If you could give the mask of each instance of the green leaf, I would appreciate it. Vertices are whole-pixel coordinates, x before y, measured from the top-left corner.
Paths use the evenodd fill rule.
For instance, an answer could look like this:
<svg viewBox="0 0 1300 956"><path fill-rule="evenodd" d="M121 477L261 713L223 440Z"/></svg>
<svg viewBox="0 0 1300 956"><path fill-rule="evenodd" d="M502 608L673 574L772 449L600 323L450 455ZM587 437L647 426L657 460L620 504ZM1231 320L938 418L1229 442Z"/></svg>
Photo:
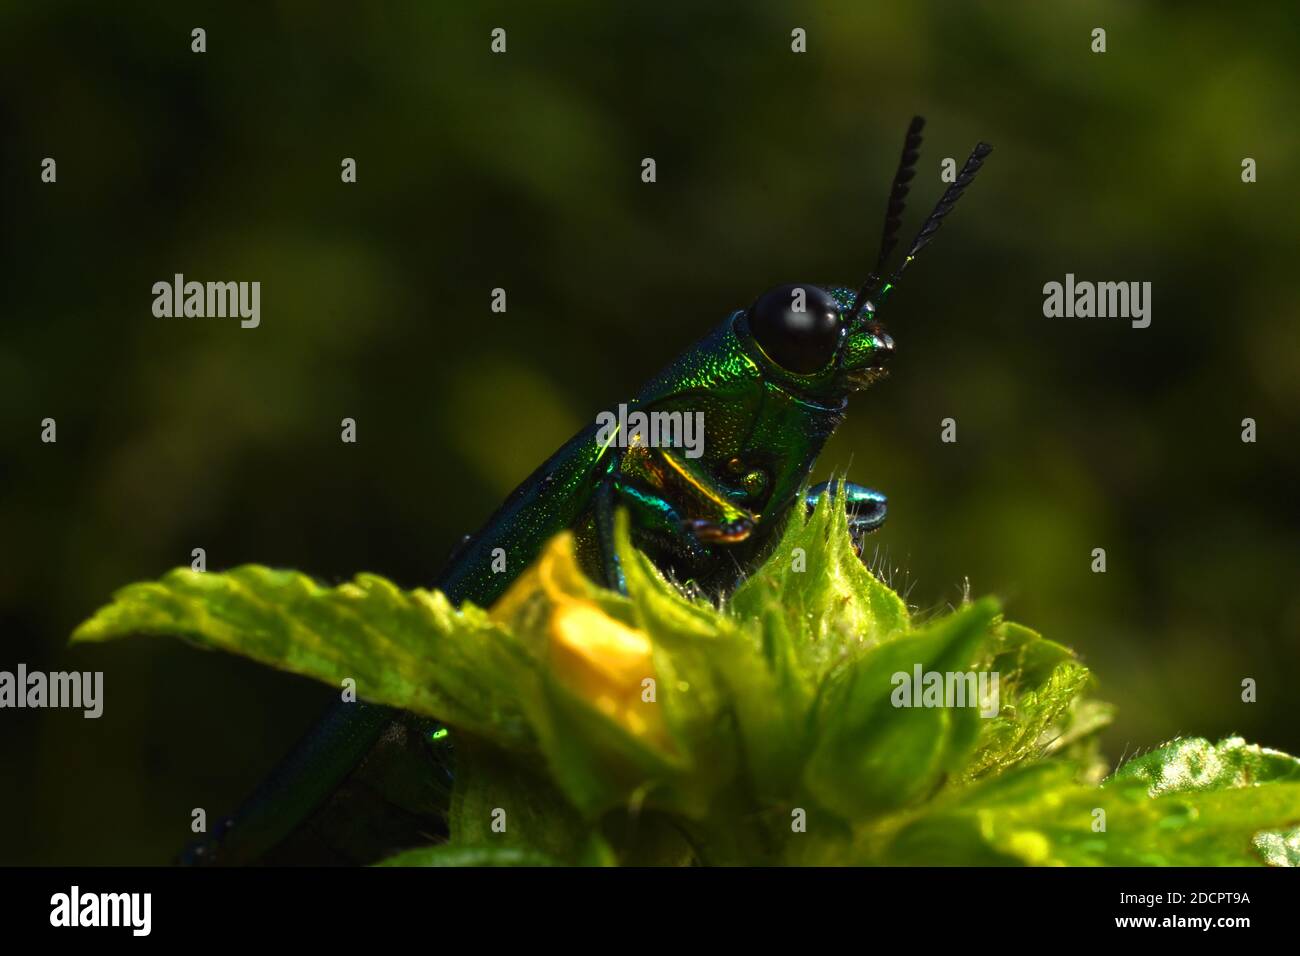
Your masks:
<svg viewBox="0 0 1300 956"><path fill-rule="evenodd" d="M1272 831L1266 831L1255 834L1254 847L1261 857L1268 865L1282 867L1300 867L1300 826L1291 829Z"/></svg>
<svg viewBox="0 0 1300 956"><path fill-rule="evenodd" d="M515 759L485 743L466 738L463 734L456 739L454 783L449 821L450 843L454 845L508 847L535 852L556 860L570 859L590 830L547 776L539 760L534 767L522 759Z"/></svg>
<svg viewBox="0 0 1300 956"><path fill-rule="evenodd" d="M850 820L891 810L915 801L932 791L947 775L959 770L979 731L979 701L965 701L963 706L911 706L910 686L916 673L944 675L966 673L992 638L992 624L998 612L996 603L986 599L968 606L926 628L880 645L842 670L824 692L818 714L818 738L803 778L808 789L822 804ZM907 685L899 685L900 675L907 679Z"/></svg>
<svg viewBox="0 0 1300 956"><path fill-rule="evenodd" d="M1231 737L1214 744L1202 738L1180 738L1126 762L1106 783L1138 783L1145 786L1150 795L1254 787L1281 782L1300 782L1300 759L1279 751L1248 744L1240 737ZM1287 830L1257 833L1254 840L1255 849L1269 865L1293 867L1300 866L1300 827Z"/></svg>
<svg viewBox="0 0 1300 956"><path fill-rule="evenodd" d="M1001 621L998 626L996 654L992 666L1003 675L1004 689L1027 692L1043 687L1062 664L1078 664L1076 655L1069 648L1044 638L1034 630L1009 621Z"/></svg>
<svg viewBox="0 0 1300 956"><path fill-rule="evenodd" d="M1077 697L1088 685L1090 676L1086 668L1067 662L1057 666L1042 686L1022 691L1012 683L1003 698L1000 715L982 725L979 748L963 772L964 778L972 780L987 774L1004 770L1020 762L1044 756L1052 744L1062 733L1062 722Z"/></svg>
<svg viewBox="0 0 1300 956"><path fill-rule="evenodd" d="M404 851L374 865L384 867L550 867L564 865L558 861L542 853L524 848L505 846L468 846L444 844Z"/></svg>
<svg viewBox="0 0 1300 956"><path fill-rule="evenodd" d="M656 643L655 664L658 677L658 700L693 773L708 779L711 789L743 764L759 793L768 793L799 770L804 740L797 730L804 725L815 688L803 678L791 648L784 615L768 608L763 618L769 629L760 629L687 596L671 585L646 557L632 547L626 514L620 514L616 527L616 538L637 623Z"/></svg>
<svg viewBox="0 0 1300 956"><path fill-rule="evenodd" d="M866 568L851 545L843 486L837 484L833 493L821 496L811 516L801 507L792 508L781 537L763 565L735 590L728 605L735 616L750 619L761 617L768 608L780 608L790 635L790 643L807 675L816 681L835 667L906 631L910 621L905 602Z"/></svg>
<svg viewBox="0 0 1300 956"><path fill-rule="evenodd" d="M1254 789L1168 793L1152 799L1141 786L1130 783L1102 789L1077 783L1075 769L1063 762L1022 766L969 788L953 791L926 813L898 830L882 855L883 862L932 865L960 864L976 861L1044 865L1209 866L1259 865L1265 860L1253 844L1256 832L1300 823L1300 783L1281 783Z"/></svg>
<svg viewBox="0 0 1300 956"><path fill-rule="evenodd" d="M1078 767L1080 781L1093 785L1099 785L1110 770L1110 764L1101 756L1099 732L1111 723L1114 713L1113 706L1103 701L1081 697L1074 700L1058 725L1052 728L1050 737L1043 750L1043 756L1066 761Z"/></svg>
<svg viewBox="0 0 1300 956"><path fill-rule="evenodd" d="M1284 781L1300 781L1300 759L1278 751L1247 744L1241 737L1230 737L1213 744L1202 738L1180 738L1128 761L1112 775L1107 784L1136 782L1145 786L1152 797L1168 793L1230 789Z"/></svg>
<svg viewBox="0 0 1300 956"><path fill-rule="evenodd" d="M435 717L506 746L525 747L533 735L518 703L520 685L535 680L536 660L511 635L493 624L485 612L468 604L456 611L441 593L422 590L406 592L379 576L364 574L335 588L322 587L303 574L248 565L223 573L174 570L158 581L129 585L73 633L73 642L98 642L139 634L179 636L204 648L223 650L342 688L343 679L353 678L359 698Z"/></svg>
<svg viewBox="0 0 1300 956"><path fill-rule="evenodd" d="M997 717L982 724L979 744L961 775L967 783L1031 760L1067 750L1076 758L1095 762L1095 748L1084 741L1110 722L1110 707L1083 699L1083 694L1092 684L1091 674L1068 648L1043 638L1035 631L1004 620L996 628L995 650L987 666L999 675L1000 711ZM1104 765L1096 767L1094 779L1099 779L1105 771Z"/></svg>
<svg viewBox="0 0 1300 956"><path fill-rule="evenodd" d="M628 589L632 623L649 637L655 646L656 704L662 711L680 748L696 759L719 759L723 753L709 743L717 736L718 722L731 703L717 667L718 656L730 653L728 646L738 641L738 629L711 604L689 597L669 582L643 554L632 546L627 512L620 511L616 519L615 540Z"/></svg>
<svg viewBox="0 0 1300 956"><path fill-rule="evenodd" d="M532 711L541 747L546 756L553 776L570 801L590 819L614 808L644 801L690 815L700 812L700 802L691 798L689 775L682 757L665 752L611 720L603 712L559 682L548 678L543 689L543 703Z"/></svg>

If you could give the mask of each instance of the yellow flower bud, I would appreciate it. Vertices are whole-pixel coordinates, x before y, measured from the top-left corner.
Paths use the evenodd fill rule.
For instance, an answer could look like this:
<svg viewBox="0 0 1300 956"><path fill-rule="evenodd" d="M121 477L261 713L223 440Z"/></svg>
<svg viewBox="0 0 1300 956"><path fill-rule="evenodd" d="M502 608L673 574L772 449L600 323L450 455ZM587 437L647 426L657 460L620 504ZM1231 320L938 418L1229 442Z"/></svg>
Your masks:
<svg viewBox="0 0 1300 956"><path fill-rule="evenodd" d="M491 609L490 618L518 634L544 634L546 644L536 650L545 654L550 671L560 684L630 733L665 746L672 746L657 702L644 700L645 680L655 678L652 643L645 633L609 615L596 600L597 588L584 575L576 560L572 535L566 532L550 540L536 564L522 574Z"/></svg>
<svg viewBox="0 0 1300 956"><path fill-rule="evenodd" d="M603 613L595 604L574 602L558 605L551 621L550 648L552 670L566 686L633 734L644 736L662 731L658 705L642 700L643 681L653 677L652 645L643 632L629 627Z"/></svg>

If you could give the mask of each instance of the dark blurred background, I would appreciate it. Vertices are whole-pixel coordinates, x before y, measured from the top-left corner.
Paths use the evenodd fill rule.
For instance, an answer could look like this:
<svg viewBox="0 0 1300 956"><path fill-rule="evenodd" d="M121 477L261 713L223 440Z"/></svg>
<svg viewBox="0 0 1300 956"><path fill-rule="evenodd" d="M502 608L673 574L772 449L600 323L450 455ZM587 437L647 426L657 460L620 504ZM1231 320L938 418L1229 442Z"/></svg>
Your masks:
<svg viewBox="0 0 1300 956"><path fill-rule="evenodd" d="M860 282L875 253L886 192L911 113L930 120L907 236L940 193L939 164L985 138L997 147L982 175L883 313L900 349L892 378L861 396L817 467L819 479L838 468L890 495L890 522L876 540L921 609L959 600L962 582L1004 598L1009 615L1080 651L1120 710L1105 745L1111 759L1180 734L1228 735L1300 752L1292 704L1300 675L1299 318L1295 304L1300 36L1287 8L1104 3L655 5L447 3L351 4L326 13L307 3L148 5L51 2L0 7L2 213L0 668L105 670L105 715L96 722L71 711L0 711L0 863L165 862L189 838L190 808L226 813L310 723L333 691L226 656L147 638L68 651L68 633L125 582L157 576L205 547L211 571L250 561L300 568L330 582L373 570L410 587L427 583L459 536L475 528L513 486L601 408L611 407L729 312L782 281ZM244 331L235 320L154 318L151 285L178 272L199 280L261 280L262 326ZM1042 286L1070 272L1080 279L1153 282L1153 324L1042 317ZM489 54L489 31L507 29L508 54ZM339 442L342 417L357 419L359 443ZM342 158L358 160L358 184L340 183ZM959 442L941 444L939 421L956 418ZM1240 702L1242 678L1259 681L1259 703ZM190 53L191 28L206 28L208 53ZM38 180L45 156L58 160L56 186ZM488 311L495 286L508 290L508 313ZM1092 548L1107 549L1108 573L1090 573ZM44 417L57 419L58 444L39 442ZM1258 183L1241 183L1242 158L1258 160ZM807 30L808 53L790 52L792 28ZM1239 440L1245 416L1258 420L1258 443ZM1089 51L1096 26L1108 30L1108 53ZM645 156L657 160L658 183L640 182Z"/></svg>

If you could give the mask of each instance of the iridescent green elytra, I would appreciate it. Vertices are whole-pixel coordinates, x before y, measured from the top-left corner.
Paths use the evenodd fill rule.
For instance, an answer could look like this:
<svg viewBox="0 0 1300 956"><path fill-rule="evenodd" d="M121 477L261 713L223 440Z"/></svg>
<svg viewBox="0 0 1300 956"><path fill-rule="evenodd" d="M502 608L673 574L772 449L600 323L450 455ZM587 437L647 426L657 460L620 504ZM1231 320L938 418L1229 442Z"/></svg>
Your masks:
<svg viewBox="0 0 1300 956"><path fill-rule="evenodd" d="M683 353L627 404L638 411L703 413L704 441L700 457L689 457L679 448L601 440L595 423L572 438L520 485L477 533L466 538L433 584L455 601L490 606L558 531L574 529L581 559L592 576L622 590L622 577L612 543L614 513L621 508L631 513L634 542L662 568L711 590L723 590L755 562L791 507L807 507L827 488L801 492L820 451L844 417L849 395L880 377L895 345L877 320L877 312L917 253L928 243L991 149L980 143L919 232L898 269L883 280L918 157L923 119L912 120L892 187L877 266L859 288L797 284L778 286L724 319L711 333ZM399 757L425 754L433 729L380 706L340 703L237 814L213 844L190 850L190 860L241 862L259 859L278 845L279 859L293 859L282 847L314 845L310 859L370 862L418 841L413 834L439 825L412 808L379 795L394 777L410 777L409 762ZM872 531L885 520L885 498L877 492L851 484L847 494L855 535ZM369 753L366 772L380 764L385 782L350 788L358 762ZM339 798L324 803L343 781L347 810L338 812ZM385 726L386 756L371 753ZM359 819L369 812L384 823L366 827ZM373 795L362 812L358 792Z"/></svg>

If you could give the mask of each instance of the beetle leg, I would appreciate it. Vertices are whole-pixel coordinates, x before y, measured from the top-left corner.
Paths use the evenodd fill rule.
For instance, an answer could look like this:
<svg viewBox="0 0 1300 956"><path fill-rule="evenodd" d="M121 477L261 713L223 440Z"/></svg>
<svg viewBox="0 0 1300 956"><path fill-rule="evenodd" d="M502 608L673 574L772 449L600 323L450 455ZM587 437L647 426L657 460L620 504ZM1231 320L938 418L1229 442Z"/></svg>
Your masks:
<svg viewBox="0 0 1300 956"><path fill-rule="evenodd" d="M601 560L607 587L620 593L626 595L627 591L625 580L615 545L614 532L614 499L616 490L614 478L606 476L597 488L595 500L595 521Z"/></svg>
<svg viewBox="0 0 1300 956"><path fill-rule="evenodd" d="M851 482L843 482L850 535L856 552L861 557L867 535L876 530L884 523L887 511L886 498L882 493ZM810 513L823 495L833 492L836 481L827 481L809 489L805 497L806 507Z"/></svg>
<svg viewBox="0 0 1300 956"><path fill-rule="evenodd" d="M668 500L634 483L611 476L603 480L597 489L594 504L594 517L601 564L607 587L626 595L626 584L614 538L614 513L617 506L627 507L635 527L668 540L680 551L694 558L703 557L705 552L691 525L706 523L686 521Z"/></svg>
<svg viewBox="0 0 1300 956"><path fill-rule="evenodd" d="M655 490L648 489L641 483L621 477L613 481L613 491L617 505L628 509L635 527L656 537L675 550L693 560L707 559L708 551L701 537L696 535L694 526L696 522L685 517L678 508ZM699 522L702 527L708 522Z"/></svg>
<svg viewBox="0 0 1300 956"><path fill-rule="evenodd" d="M622 464L624 482L644 497L647 488L657 504L655 509L661 513L660 525L672 520L677 523L676 536L685 535L696 551L713 544L736 544L749 538L759 520L759 515L743 507L735 490L720 486L714 477L699 467L695 460L679 457L669 449L639 447L629 450ZM667 505L667 499L676 502L676 506Z"/></svg>
<svg viewBox="0 0 1300 956"><path fill-rule="evenodd" d="M734 544L746 540L754 530L755 521L746 515L736 519L723 522L710 519L690 519L684 522L685 527L700 540L709 543Z"/></svg>

